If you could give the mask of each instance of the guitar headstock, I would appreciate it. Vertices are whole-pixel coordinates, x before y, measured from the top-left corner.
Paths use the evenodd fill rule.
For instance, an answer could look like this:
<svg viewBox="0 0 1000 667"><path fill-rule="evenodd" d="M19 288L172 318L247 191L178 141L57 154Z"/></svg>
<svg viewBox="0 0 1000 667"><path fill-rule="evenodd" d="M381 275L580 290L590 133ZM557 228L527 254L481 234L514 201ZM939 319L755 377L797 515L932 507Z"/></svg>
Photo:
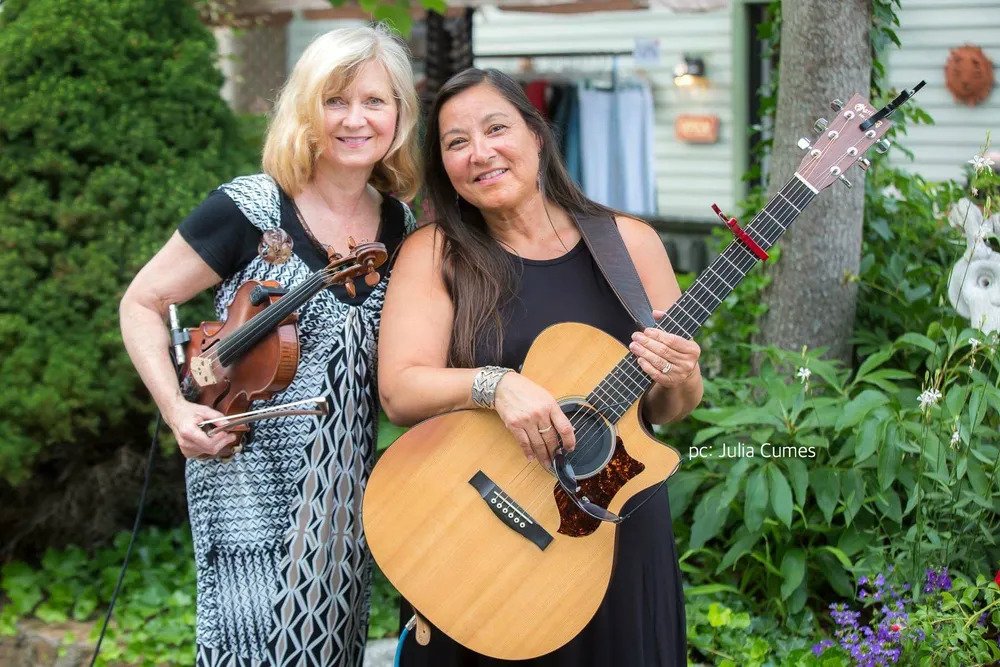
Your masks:
<svg viewBox="0 0 1000 667"><path fill-rule="evenodd" d="M865 124L879 112L861 95L855 93L846 104L834 99L830 106L838 114L831 120L819 119L814 127L820 134L812 145L805 139L799 140L799 147L807 151L796 173L819 192L838 180L851 187L844 175L855 163L865 171L871 163L863 156L874 145L879 153L887 152L890 143L882 138L893 124L886 118L878 118L873 123Z"/></svg>

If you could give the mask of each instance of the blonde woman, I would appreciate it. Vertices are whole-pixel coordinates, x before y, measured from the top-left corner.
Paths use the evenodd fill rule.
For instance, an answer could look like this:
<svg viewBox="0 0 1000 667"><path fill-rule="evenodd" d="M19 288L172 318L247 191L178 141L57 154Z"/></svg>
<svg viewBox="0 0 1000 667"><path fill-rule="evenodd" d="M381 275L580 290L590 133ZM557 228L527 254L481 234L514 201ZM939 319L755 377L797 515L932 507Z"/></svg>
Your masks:
<svg viewBox="0 0 1000 667"><path fill-rule="evenodd" d="M416 139L417 102L406 48L379 27L335 30L316 39L301 56L279 97L265 143L262 174L237 178L211 193L135 278L121 301L121 327L127 351L188 460L186 482L197 569L197 665L361 665L367 632L371 562L360 524L361 493L373 462L377 407L374 379L375 344L389 271L383 266L381 282L370 288L360 281L352 298L340 286L325 290L299 309L301 360L293 383L271 400L275 404L318 395L327 396L330 412L318 422L295 417L257 423L243 449L225 464L215 457L232 453L233 435L207 436L196 424L219 414L182 398L168 356L168 335L163 323L168 304L183 302L213 285L220 319L238 286L247 280L274 280L291 287L327 264L327 250L347 253L348 238L382 241L391 253L413 223L409 209L399 201L413 196L418 178ZM257 253L263 231L280 230L291 255L287 260Z"/></svg>

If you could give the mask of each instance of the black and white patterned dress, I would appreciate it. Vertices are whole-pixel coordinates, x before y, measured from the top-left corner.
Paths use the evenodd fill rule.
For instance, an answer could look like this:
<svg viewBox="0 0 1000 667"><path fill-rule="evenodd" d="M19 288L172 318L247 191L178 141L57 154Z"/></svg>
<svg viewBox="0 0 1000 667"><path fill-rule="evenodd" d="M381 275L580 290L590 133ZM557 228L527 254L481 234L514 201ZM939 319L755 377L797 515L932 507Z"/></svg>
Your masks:
<svg viewBox="0 0 1000 667"><path fill-rule="evenodd" d="M373 463L377 421L375 362L377 334L389 268L383 267L383 280L371 289L358 280L358 295L351 300L342 288L325 289L299 309L301 359L292 385L271 400L253 404L253 408L323 395L331 408L326 417L293 417L256 423L243 451L228 463L188 460L186 474L188 501L197 568L197 666L290 665L361 666L366 638L370 595L371 558L360 527L362 493ZM290 288L327 263L324 255L305 235L289 199L268 176L240 177L216 190L179 228L182 236L224 280L216 291L215 305L221 320L238 286L248 280L274 280ZM386 195L382 205L379 238L392 252L414 222L407 206ZM283 264L272 264L256 256L261 231L281 225L294 242L292 259Z"/></svg>

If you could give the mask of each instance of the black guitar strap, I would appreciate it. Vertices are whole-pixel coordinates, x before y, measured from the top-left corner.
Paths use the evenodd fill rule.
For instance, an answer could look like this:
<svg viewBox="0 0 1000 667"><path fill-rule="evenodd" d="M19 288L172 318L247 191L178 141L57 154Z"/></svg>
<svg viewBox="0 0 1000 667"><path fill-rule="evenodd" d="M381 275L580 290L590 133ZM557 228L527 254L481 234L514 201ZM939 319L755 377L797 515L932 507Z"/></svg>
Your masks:
<svg viewBox="0 0 1000 667"><path fill-rule="evenodd" d="M591 254L606 280L639 329L657 326L652 317L650 302L616 224L611 215L591 216L573 215L574 219Z"/></svg>

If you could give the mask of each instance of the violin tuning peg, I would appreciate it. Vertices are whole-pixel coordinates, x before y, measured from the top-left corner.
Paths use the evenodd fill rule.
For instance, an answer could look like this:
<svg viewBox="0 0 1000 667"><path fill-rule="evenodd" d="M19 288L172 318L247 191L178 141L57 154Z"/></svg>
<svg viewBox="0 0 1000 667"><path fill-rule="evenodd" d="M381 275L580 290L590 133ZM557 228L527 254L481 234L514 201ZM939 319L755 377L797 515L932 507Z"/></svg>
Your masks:
<svg viewBox="0 0 1000 667"><path fill-rule="evenodd" d="M354 283L352 279L347 279L344 283L345 290L350 298L354 298L356 295L356 288Z"/></svg>
<svg viewBox="0 0 1000 667"><path fill-rule="evenodd" d="M377 271L369 271L365 276L365 282L369 287L373 287L378 284L381 278L380 275Z"/></svg>
<svg viewBox="0 0 1000 667"><path fill-rule="evenodd" d="M353 236L349 236L347 241L349 249L352 253L354 251L358 244L357 243Z"/></svg>

